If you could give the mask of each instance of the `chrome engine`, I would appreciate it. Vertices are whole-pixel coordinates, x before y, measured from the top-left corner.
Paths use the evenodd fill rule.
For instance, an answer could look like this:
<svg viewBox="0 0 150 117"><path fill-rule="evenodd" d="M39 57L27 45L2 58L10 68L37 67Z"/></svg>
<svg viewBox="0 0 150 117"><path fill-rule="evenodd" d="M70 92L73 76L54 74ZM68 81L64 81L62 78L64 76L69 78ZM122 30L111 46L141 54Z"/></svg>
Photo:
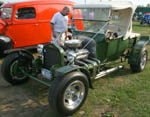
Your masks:
<svg viewBox="0 0 150 117"><path fill-rule="evenodd" d="M52 67L55 65L77 65L86 66L88 69L88 64L92 64L90 65L97 67L97 65L101 62L95 58L95 59L90 57L90 51L87 49L83 49L83 44L81 40L77 40L73 39L74 40L68 40L64 42L64 45L61 49L60 46L53 44L52 43L44 46L43 45L39 45L37 46L37 50L40 55L40 57L42 60L43 65L43 69L41 71L42 76L50 80L52 79L52 75L50 69Z"/></svg>
<svg viewBox="0 0 150 117"><path fill-rule="evenodd" d="M67 48L65 54L66 57L68 62L70 63L68 64L74 64L75 60L87 59L89 54L89 51L86 49L82 49L82 41L81 40L77 40L73 39L75 40L68 40L64 42L64 46Z"/></svg>
<svg viewBox="0 0 150 117"><path fill-rule="evenodd" d="M69 47L67 48L73 49L80 48L82 45L82 41L81 40L73 39L74 40L70 40L64 41L64 46Z"/></svg>
<svg viewBox="0 0 150 117"><path fill-rule="evenodd" d="M89 55L89 51L86 49L82 49L82 41L80 40L75 39L71 40L68 40L64 41L64 55L66 63L70 64L74 64L74 61L77 60L87 59ZM47 56L43 58L46 59L48 61L50 62L47 62L46 63L46 64L50 64L51 62L49 61L52 61L55 59L51 60L52 57L53 59L54 55L56 59L57 58L58 60L58 55L56 58L56 54L57 55L59 54L55 52L55 54L51 51L50 53L50 49L46 50L46 53L45 50L43 52L44 45L41 44L37 46L37 50L38 52L41 56L42 59L43 57L43 54ZM49 67L52 65L46 65ZM55 63L54 61L53 63Z"/></svg>

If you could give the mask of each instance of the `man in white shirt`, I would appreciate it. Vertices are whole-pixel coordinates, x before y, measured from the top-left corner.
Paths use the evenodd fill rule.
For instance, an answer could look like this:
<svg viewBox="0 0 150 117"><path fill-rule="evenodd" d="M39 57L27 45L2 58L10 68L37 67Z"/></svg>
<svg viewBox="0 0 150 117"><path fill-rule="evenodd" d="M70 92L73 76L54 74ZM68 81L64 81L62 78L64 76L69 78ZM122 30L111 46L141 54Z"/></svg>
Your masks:
<svg viewBox="0 0 150 117"><path fill-rule="evenodd" d="M68 16L66 15L68 15L70 11L69 7L65 6L61 12L57 12L56 15L55 13L51 21L52 36L52 42L57 44L60 45L61 43L61 39L62 33L65 33L65 36L67 36L67 32L68 28L67 30L68 26Z"/></svg>

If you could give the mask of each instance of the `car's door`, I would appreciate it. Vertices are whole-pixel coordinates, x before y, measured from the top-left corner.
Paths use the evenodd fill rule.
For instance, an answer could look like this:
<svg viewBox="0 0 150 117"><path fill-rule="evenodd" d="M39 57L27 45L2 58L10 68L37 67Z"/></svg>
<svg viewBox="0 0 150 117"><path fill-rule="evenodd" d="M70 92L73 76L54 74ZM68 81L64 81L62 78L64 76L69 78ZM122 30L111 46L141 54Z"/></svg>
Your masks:
<svg viewBox="0 0 150 117"><path fill-rule="evenodd" d="M13 23L10 27L9 25L8 32L9 36L10 34L10 38L12 38L14 42L14 47L20 47L34 45L39 43L39 38L38 33L39 35L38 28L38 21L37 10L35 5L30 5L32 6L21 6L15 9L14 12Z"/></svg>
<svg viewBox="0 0 150 117"><path fill-rule="evenodd" d="M106 37L105 37L101 34L99 34L96 38L95 40L97 44L95 45L97 45L96 49L97 57L98 58L102 61L100 62L112 60L117 58L119 55L118 56L119 51L120 47L119 49L120 45L119 46L120 42L120 41L122 38L123 37L119 38L114 38L111 40L107 40Z"/></svg>
<svg viewBox="0 0 150 117"><path fill-rule="evenodd" d="M121 39L122 41L122 36L121 38L114 38L114 39L109 41L108 43L107 54L106 56L108 60L112 60L116 59L120 56L119 52L120 44Z"/></svg>

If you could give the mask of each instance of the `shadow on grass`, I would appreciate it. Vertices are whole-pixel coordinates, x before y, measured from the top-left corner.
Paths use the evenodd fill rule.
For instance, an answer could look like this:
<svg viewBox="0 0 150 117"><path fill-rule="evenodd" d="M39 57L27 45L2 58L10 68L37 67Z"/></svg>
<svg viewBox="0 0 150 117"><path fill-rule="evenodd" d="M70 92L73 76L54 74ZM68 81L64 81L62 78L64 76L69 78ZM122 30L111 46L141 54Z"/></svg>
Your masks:
<svg viewBox="0 0 150 117"><path fill-rule="evenodd" d="M31 109L35 111L34 113L36 114L33 116L40 117L67 117L62 115L61 115L53 111L53 109L49 106L48 101L48 95L49 87L43 85L33 80L31 80L27 83L29 84L25 84L20 87L27 92L28 92L28 94L32 96L34 99L34 100L37 104L38 106L39 107L37 108L33 108ZM42 111L38 112L38 108ZM31 105L32 107L32 104Z"/></svg>
<svg viewBox="0 0 150 117"><path fill-rule="evenodd" d="M141 27L145 27L145 28L150 26L150 25L146 24L140 25L142 24L134 24L134 26L141 28Z"/></svg>
<svg viewBox="0 0 150 117"><path fill-rule="evenodd" d="M6 117L4 116L9 117L67 117L56 113L47 105L44 106L36 103L38 106L39 107L32 107L32 104L30 104L27 106L23 105L28 101L24 101L20 102L20 105L16 105L13 101L11 103L7 104L0 104L1 107L0 112L1 117ZM32 99L32 100L35 104L35 100ZM30 98L27 100L31 100Z"/></svg>
<svg viewBox="0 0 150 117"><path fill-rule="evenodd" d="M124 77L130 74L135 74L128 68L122 68L124 69L120 69L113 72L109 74L102 78L105 78L103 79L108 78L114 78L124 76Z"/></svg>
<svg viewBox="0 0 150 117"><path fill-rule="evenodd" d="M1 74L0 75L0 117L66 117L61 115L60 115L52 110L49 105L48 102L48 88L42 85L35 81L31 80L28 82L21 85L13 86L11 85L7 82L3 80Z"/></svg>

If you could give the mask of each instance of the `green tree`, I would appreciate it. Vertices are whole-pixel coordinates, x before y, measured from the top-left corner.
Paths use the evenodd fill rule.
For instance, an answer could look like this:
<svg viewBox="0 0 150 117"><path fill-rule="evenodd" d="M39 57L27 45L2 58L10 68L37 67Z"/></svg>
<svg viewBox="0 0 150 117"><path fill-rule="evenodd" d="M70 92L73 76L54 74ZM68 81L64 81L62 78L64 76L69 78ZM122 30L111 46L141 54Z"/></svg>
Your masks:
<svg viewBox="0 0 150 117"><path fill-rule="evenodd" d="M147 7L150 7L150 4L147 4Z"/></svg>

